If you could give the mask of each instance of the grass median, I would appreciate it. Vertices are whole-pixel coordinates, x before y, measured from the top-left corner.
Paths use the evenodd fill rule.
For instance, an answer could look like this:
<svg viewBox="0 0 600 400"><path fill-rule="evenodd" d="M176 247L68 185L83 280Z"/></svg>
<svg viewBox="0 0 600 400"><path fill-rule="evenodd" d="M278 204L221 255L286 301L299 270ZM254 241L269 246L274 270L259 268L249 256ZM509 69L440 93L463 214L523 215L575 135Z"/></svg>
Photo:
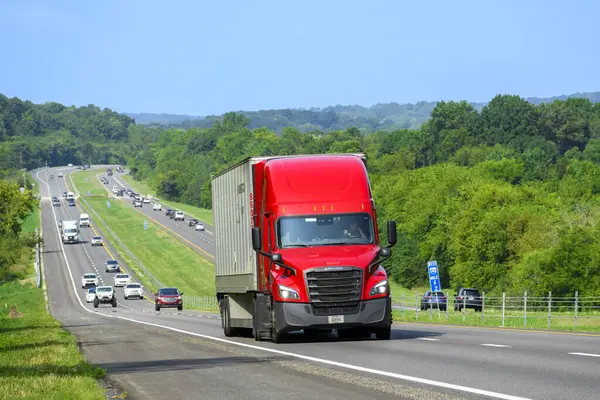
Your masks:
<svg viewBox="0 0 600 400"><path fill-rule="evenodd" d="M72 181L78 191L125 245L141 262L150 273L163 284L177 287L188 296L214 296L215 292L214 279L214 264L208 261L193 250L165 231L143 215L130 207L121 200L109 199L108 194L96 177L98 171L72 173ZM142 272L136 270L136 263L127 259L125 252L119 251L120 255L124 258L136 273L140 273L142 282L146 286L150 288L154 287L149 279L145 279ZM144 231L144 220L148 221L148 228ZM102 225L95 221L95 225L102 229ZM107 208L107 200L112 205ZM118 249L119 245L111 242ZM93 222L94 215L90 215ZM105 237L110 240L110 236Z"/></svg>
<svg viewBox="0 0 600 400"><path fill-rule="evenodd" d="M214 226L212 211L183 203L164 200L160 199L162 204L171 208L180 210L190 216L206 223L212 226ZM134 180L132 176L128 175L123 175L119 177L133 189L142 195L155 194L156 191L152 190L146 182Z"/></svg>

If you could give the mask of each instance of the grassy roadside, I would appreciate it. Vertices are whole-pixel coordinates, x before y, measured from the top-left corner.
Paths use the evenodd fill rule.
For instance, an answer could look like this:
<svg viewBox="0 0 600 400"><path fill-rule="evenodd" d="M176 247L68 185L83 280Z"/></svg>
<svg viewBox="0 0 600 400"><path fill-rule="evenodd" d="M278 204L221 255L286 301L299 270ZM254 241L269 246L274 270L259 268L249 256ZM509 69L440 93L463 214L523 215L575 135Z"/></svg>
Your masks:
<svg viewBox="0 0 600 400"><path fill-rule="evenodd" d="M109 226L124 244L128 247L150 272L158 280L166 285L176 286L188 296L214 296L215 291L214 280L214 265L169 234L165 232L151 221L119 200L109 200L108 194L96 177L99 171L87 171L72 174L73 183L79 192ZM128 264L140 278L145 286L153 288L152 282L144 276L143 271L136 270L136 263L124 257ZM148 230L143 229L144 220L148 220ZM108 200L112 204L109 209L106 204ZM120 255L126 255L125 251L119 251ZM96 224L102 230L102 224ZM92 196L87 196L88 190Z"/></svg>
<svg viewBox="0 0 600 400"><path fill-rule="evenodd" d="M214 222L211 210L204 209L183 203L169 201L161 199L162 204L171 208L180 210L192 217L214 226ZM132 176L128 175L123 175L119 177L133 189L142 195L155 194L146 182L134 180Z"/></svg>
<svg viewBox="0 0 600 400"><path fill-rule="evenodd" d="M61 329L61 324L48 313L43 290L35 287L35 272L33 266L34 250L24 248L19 262L10 269L13 280L0 285L0 399L28 398L33 399L105 399L104 389L98 384L98 379L104 377L105 371L88 363L79 351L75 337L68 332ZM23 221L22 232L26 234L40 228L40 209L36 209ZM11 312L12 305L16 307L17 315Z"/></svg>
<svg viewBox="0 0 600 400"><path fill-rule="evenodd" d="M100 386L97 380L105 375L105 371L88 363L80 353L74 336L60 328L61 324L46 311L43 291L37 288L27 281L14 281L0 285L0 360L0 398L5 399L23 398L38 399L105 399L104 389ZM22 317L16 318L9 317L10 308L14 304Z"/></svg>

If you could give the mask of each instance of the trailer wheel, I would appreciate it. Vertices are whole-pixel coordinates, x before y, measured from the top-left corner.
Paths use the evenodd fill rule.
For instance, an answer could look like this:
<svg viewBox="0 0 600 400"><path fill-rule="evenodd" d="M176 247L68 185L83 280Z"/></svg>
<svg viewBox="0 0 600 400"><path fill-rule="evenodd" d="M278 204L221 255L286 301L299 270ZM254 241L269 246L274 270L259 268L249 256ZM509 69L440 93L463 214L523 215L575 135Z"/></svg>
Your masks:
<svg viewBox="0 0 600 400"><path fill-rule="evenodd" d="M225 297L223 300L222 327L223 325L224 334L226 337L230 337L234 336L235 332L235 328L231 328L231 322L229 302L229 298Z"/></svg>

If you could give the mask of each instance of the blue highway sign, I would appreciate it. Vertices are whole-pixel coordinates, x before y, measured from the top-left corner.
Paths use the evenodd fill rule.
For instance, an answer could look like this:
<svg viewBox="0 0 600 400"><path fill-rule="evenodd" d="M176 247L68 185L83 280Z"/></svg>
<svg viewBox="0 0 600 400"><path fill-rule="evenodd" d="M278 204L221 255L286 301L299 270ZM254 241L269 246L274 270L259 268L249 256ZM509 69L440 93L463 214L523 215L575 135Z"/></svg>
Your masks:
<svg viewBox="0 0 600 400"><path fill-rule="evenodd" d="M430 284L430 288L432 292L440 291L441 289L441 285L439 277L439 269L436 261L429 261L427 264L428 271Z"/></svg>

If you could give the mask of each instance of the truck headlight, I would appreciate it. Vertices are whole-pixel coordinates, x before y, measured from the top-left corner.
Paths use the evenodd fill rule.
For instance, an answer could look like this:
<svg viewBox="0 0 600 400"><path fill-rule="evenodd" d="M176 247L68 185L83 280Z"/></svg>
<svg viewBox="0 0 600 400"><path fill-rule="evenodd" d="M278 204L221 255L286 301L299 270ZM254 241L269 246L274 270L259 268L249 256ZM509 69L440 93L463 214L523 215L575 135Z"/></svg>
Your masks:
<svg viewBox="0 0 600 400"><path fill-rule="evenodd" d="M387 291L387 280L385 280L378 283L372 288L370 292L370 296L372 296L380 294L385 294Z"/></svg>
<svg viewBox="0 0 600 400"><path fill-rule="evenodd" d="M293 289L283 285L278 285L279 293L280 297L284 299L299 299L300 297L297 291Z"/></svg>

